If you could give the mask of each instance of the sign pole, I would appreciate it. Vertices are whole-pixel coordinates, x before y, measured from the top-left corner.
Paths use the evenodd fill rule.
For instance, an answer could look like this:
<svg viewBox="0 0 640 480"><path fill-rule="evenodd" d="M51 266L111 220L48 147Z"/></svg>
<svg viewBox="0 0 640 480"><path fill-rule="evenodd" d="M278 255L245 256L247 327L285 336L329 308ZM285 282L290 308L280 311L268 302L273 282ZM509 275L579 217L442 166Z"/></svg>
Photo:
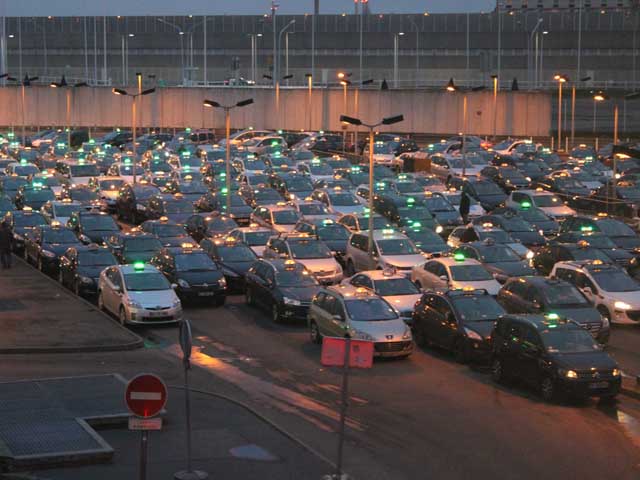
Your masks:
<svg viewBox="0 0 640 480"><path fill-rule="evenodd" d="M346 414L348 403L348 389L349 369L351 345L351 338L348 332L345 335L345 348L343 369L342 394L342 402L340 416L339 436L336 469L336 479L340 480L342 476L343 450L346 418Z"/></svg>
<svg viewBox="0 0 640 480"><path fill-rule="evenodd" d="M140 472L139 479L142 480L147 480L146 470L147 472L147 463L148 441L148 430L142 430L141 435L140 460Z"/></svg>

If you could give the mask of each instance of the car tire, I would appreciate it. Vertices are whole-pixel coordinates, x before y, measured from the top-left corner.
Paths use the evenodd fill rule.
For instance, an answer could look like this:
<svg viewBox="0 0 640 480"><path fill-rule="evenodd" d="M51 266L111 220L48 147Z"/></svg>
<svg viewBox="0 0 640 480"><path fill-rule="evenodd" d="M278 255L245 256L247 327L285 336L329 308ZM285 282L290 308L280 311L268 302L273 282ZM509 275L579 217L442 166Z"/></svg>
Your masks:
<svg viewBox="0 0 640 480"><path fill-rule="evenodd" d="M37 269L42 272L44 272L44 268L42 260L43 259L39 256L37 260Z"/></svg>
<svg viewBox="0 0 640 480"><path fill-rule="evenodd" d="M106 309L104 303L103 296L101 291L99 291L98 294L98 298L97 302L99 310L105 312L106 312Z"/></svg>
<svg viewBox="0 0 640 480"><path fill-rule="evenodd" d="M425 347L428 345L428 341L427 336L424 330L424 327L420 326L420 324L414 323L413 335L415 343L420 347Z"/></svg>
<svg viewBox="0 0 640 480"><path fill-rule="evenodd" d="M121 325L124 326L126 325L127 321L126 312L123 306L121 306L119 310L119 314L118 318Z"/></svg>
<svg viewBox="0 0 640 480"><path fill-rule="evenodd" d="M62 286L66 286L64 284L64 279L63 274L61 270L59 270L58 275L58 281Z"/></svg>
<svg viewBox="0 0 640 480"><path fill-rule="evenodd" d="M73 291L75 295L79 297L81 296L80 289L80 282L77 280L76 280L73 285Z"/></svg>
<svg viewBox="0 0 640 480"><path fill-rule="evenodd" d="M540 383L540 390L542 398L547 402L552 402L556 399L557 395L555 386L553 380L550 376L544 376Z"/></svg>
<svg viewBox="0 0 640 480"><path fill-rule="evenodd" d="M249 286L247 286L245 294L245 299L248 306L254 306L255 304L255 302L253 298L253 295Z"/></svg>
<svg viewBox="0 0 640 480"><path fill-rule="evenodd" d="M612 317L610 312L607 307L603 306L605 305L601 305L597 307L598 312L600 313L602 317L607 319L610 325L612 321Z"/></svg>
<svg viewBox="0 0 640 480"><path fill-rule="evenodd" d="M309 325L310 337L312 343L317 344L321 344L322 342L322 336L318 327L315 321L311 320Z"/></svg>
<svg viewBox="0 0 640 480"><path fill-rule="evenodd" d="M456 340L454 347L454 356L457 363L464 364L468 363L469 359L468 358L469 356L467 351L466 342L461 338Z"/></svg>
<svg viewBox="0 0 640 480"><path fill-rule="evenodd" d="M280 311L277 304L275 302L272 306L272 321L275 323L281 323L282 321Z"/></svg>
<svg viewBox="0 0 640 480"><path fill-rule="evenodd" d="M348 259L345 271L347 277L350 277L356 274L355 269L352 261Z"/></svg>
<svg viewBox="0 0 640 480"><path fill-rule="evenodd" d="M495 383L502 384L506 383L506 377L504 371L503 365L500 359L494 357L491 364L491 375L492 379Z"/></svg>

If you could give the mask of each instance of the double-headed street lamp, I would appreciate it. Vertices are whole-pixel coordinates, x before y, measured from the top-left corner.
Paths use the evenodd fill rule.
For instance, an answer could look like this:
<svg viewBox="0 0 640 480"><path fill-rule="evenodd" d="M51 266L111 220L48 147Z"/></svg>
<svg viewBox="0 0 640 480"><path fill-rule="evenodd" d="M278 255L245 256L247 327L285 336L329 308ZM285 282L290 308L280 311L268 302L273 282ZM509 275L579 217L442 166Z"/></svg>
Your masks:
<svg viewBox="0 0 640 480"><path fill-rule="evenodd" d="M356 126L363 126L369 129L369 197L368 201L369 205L369 223L368 228L369 232L369 255L372 259L374 255L374 231L373 226L374 222L373 218L374 212L373 204L374 188L374 162L373 158L374 146L374 129L382 125L390 125L404 121L403 115L399 115L383 118L380 122L373 124L364 123L361 119L347 116L348 115L340 115L340 122Z"/></svg>
<svg viewBox="0 0 640 480"><path fill-rule="evenodd" d="M50 87L55 88L61 88L65 89L66 99L66 119L67 141L67 145L69 149L71 146L71 116L72 96L72 92L74 88L84 87L88 86L87 82L80 82L73 84L68 84L64 75L63 75L60 82L54 82L50 83Z"/></svg>
<svg viewBox="0 0 640 480"><path fill-rule="evenodd" d="M26 94L25 87L31 86L31 82L37 81L39 77L29 77L28 72L24 77L21 82L21 105L22 129L21 131L22 137L21 141L25 144L26 140L25 139L26 135L25 130L26 126L26 115L25 98ZM8 75L4 76L7 80L17 82L17 79Z"/></svg>
<svg viewBox="0 0 640 480"><path fill-rule="evenodd" d="M559 152L561 148L562 130L562 92L563 84L569 82L569 77L565 75L561 74L556 74L553 79L558 82L558 106L557 129L557 144L556 148Z"/></svg>
<svg viewBox="0 0 640 480"><path fill-rule="evenodd" d="M136 103L138 97L147 95L155 92L155 88L145 90L141 90L139 86L138 93L132 94L123 89L113 88L112 91L115 95L131 97L132 101L132 133L133 155L133 180L134 186L137 182L137 177L136 173L137 165L136 131ZM138 74L139 82L140 84L140 77Z"/></svg>
<svg viewBox="0 0 640 480"><path fill-rule="evenodd" d="M211 100L204 100L203 105L210 108L218 108L223 109L225 113L226 157L226 189L227 193L226 198L226 209L227 215L231 212L231 180L230 157L230 150L231 146L230 135L230 111L237 107L242 107L250 105L254 103L253 98L249 98L238 102L235 104L226 106Z"/></svg>

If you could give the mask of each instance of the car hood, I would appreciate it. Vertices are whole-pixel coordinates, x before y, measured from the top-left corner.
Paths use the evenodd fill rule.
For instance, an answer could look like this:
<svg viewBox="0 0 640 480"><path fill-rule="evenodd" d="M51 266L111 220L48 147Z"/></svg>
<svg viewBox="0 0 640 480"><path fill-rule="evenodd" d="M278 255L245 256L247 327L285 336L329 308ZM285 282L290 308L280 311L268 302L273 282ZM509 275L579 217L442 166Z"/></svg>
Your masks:
<svg viewBox="0 0 640 480"><path fill-rule="evenodd" d="M160 242L167 247L179 247L183 243L191 243L195 245L197 243L192 237L188 236L183 236L181 237L159 237Z"/></svg>
<svg viewBox="0 0 640 480"><path fill-rule="evenodd" d="M635 248L640 247L640 237L636 236L619 236L615 237L610 237L613 242L619 247L626 250L631 250Z"/></svg>
<svg viewBox="0 0 640 480"><path fill-rule="evenodd" d="M594 307L580 307L576 308L554 308L549 310L563 317L571 319L580 324L601 322L602 318L600 313Z"/></svg>
<svg viewBox="0 0 640 480"><path fill-rule="evenodd" d="M487 195L478 195L478 200L481 205L484 209L491 210L505 201L507 195L503 194L491 194Z"/></svg>
<svg viewBox="0 0 640 480"><path fill-rule="evenodd" d="M295 225L278 224L274 224L270 226L277 232L282 233L289 233L294 231L295 227Z"/></svg>
<svg viewBox="0 0 640 480"><path fill-rule="evenodd" d="M556 221L550 220L548 221L541 221L531 222L537 230L542 230L545 234L552 233L557 233L559 230L559 225Z"/></svg>
<svg viewBox="0 0 640 480"><path fill-rule="evenodd" d="M310 303L314 296L316 295L320 288L319 286L311 286L307 287L280 287L279 290L283 297L285 297L298 300L306 303Z"/></svg>
<svg viewBox="0 0 640 480"><path fill-rule="evenodd" d="M71 178L71 181L73 185L87 185L92 176L85 176L75 177L75 176Z"/></svg>
<svg viewBox="0 0 640 480"><path fill-rule="evenodd" d="M169 213L171 214L167 214L163 215L166 216L170 222L176 223L182 225L191 217L195 214L193 213Z"/></svg>
<svg viewBox="0 0 640 480"><path fill-rule="evenodd" d="M610 249L601 249L603 253L614 261L629 261L634 258L632 254L628 251L623 249L612 248Z"/></svg>
<svg viewBox="0 0 640 480"><path fill-rule="evenodd" d="M347 246L348 240L325 240L324 242L329 248L332 252L337 252L343 254L346 252L346 248Z"/></svg>
<svg viewBox="0 0 640 480"><path fill-rule="evenodd" d="M172 288L168 290L148 291L128 291L127 294L130 299L140 303L145 308L157 308L155 307L170 308L177 301L177 297Z"/></svg>
<svg viewBox="0 0 640 480"><path fill-rule="evenodd" d="M77 244L72 244L64 243L66 244L47 243L43 243L42 246L43 250L47 250L52 252L59 256L63 254L68 248L73 247L81 246L82 245L79 241Z"/></svg>
<svg viewBox="0 0 640 480"><path fill-rule="evenodd" d="M481 335L485 339L490 339L496 320L492 321L486 320L488 321L466 322L464 325L465 328L472 330Z"/></svg>
<svg viewBox="0 0 640 480"><path fill-rule="evenodd" d="M97 282L101 272L106 268L109 268L106 266L82 266L77 268L77 275L91 278Z"/></svg>
<svg viewBox="0 0 640 480"><path fill-rule="evenodd" d="M177 273L177 277L187 282L187 283L196 285L205 284L213 285L217 283L219 279L223 278L222 272L218 270L205 270L201 271L182 271Z"/></svg>
<svg viewBox="0 0 640 480"><path fill-rule="evenodd" d="M250 206L244 206L241 205L237 206L231 206L230 210L229 210L231 219L232 218L239 217L246 218L244 217L249 217L253 210Z"/></svg>
<svg viewBox="0 0 640 480"><path fill-rule="evenodd" d="M264 245L262 246L252 246L250 247L253 251L258 257L263 257L265 247Z"/></svg>
<svg viewBox="0 0 640 480"><path fill-rule="evenodd" d="M349 328L370 335L377 342L403 341L401 340L407 329L405 322L400 318L396 319L380 321L353 321L349 322ZM353 336L357 339L357 333Z"/></svg>
<svg viewBox="0 0 640 480"><path fill-rule="evenodd" d="M426 253L446 253L451 251L451 247L445 243L441 243L427 244L420 243L420 244L416 243L416 247L422 251Z"/></svg>
<svg viewBox="0 0 640 480"><path fill-rule="evenodd" d="M324 272L328 273L330 272L334 272L340 268L333 256L329 258L315 259L301 259L297 258L296 261L301 263L309 270L314 273Z"/></svg>
<svg viewBox="0 0 640 480"><path fill-rule="evenodd" d="M493 273L504 274L510 277L524 276L535 275L535 270L524 261L511 261L509 262L498 262L484 265L487 269Z"/></svg>
<svg viewBox="0 0 640 480"><path fill-rule="evenodd" d="M500 290L501 286L498 281L491 279L493 280L481 281L473 281L469 282L463 281L452 281L451 284L450 289L463 289L465 288L482 289L486 290L489 294L494 296L497 295L499 290Z"/></svg>
<svg viewBox="0 0 640 480"><path fill-rule="evenodd" d="M640 291L631 291L629 292L607 292L613 297L615 297L615 300L624 302L628 304L632 307L632 310L640 310Z"/></svg>
<svg viewBox="0 0 640 480"><path fill-rule="evenodd" d="M255 263L255 259L250 261L236 262L219 262L220 266L229 271L240 276L244 276L252 265Z"/></svg>
<svg viewBox="0 0 640 480"><path fill-rule="evenodd" d="M537 207L545 213L553 217L561 217L572 216L576 215L576 211L569 207L565 205L561 205L556 207Z"/></svg>
<svg viewBox="0 0 640 480"><path fill-rule="evenodd" d="M332 206L332 210L341 215L351 214L360 215L364 213L364 205L356 205L354 206Z"/></svg>
<svg viewBox="0 0 640 480"><path fill-rule="evenodd" d="M383 298L399 312L404 316L410 316L414 309L415 305L421 298L423 294L410 294L408 295L400 295L384 296Z"/></svg>
<svg viewBox="0 0 640 480"><path fill-rule="evenodd" d="M594 368L598 370L607 370L617 368L617 363L606 352L600 351L592 351L594 352L576 353L555 353L549 354L549 357L560 366L568 370L574 370L581 371L590 370Z"/></svg>
<svg viewBox="0 0 640 480"><path fill-rule="evenodd" d="M414 266L425 262L425 258L421 254L409 255L383 255L381 258L384 262L393 266L400 268L408 269Z"/></svg>
<svg viewBox="0 0 640 480"><path fill-rule="evenodd" d="M92 242L102 243L104 238L110 235L117 234L120 232L117 230L89 230L83 229L81 233L90 238Z"/></svg>
<svg viewBox="0 0 640 480"><path fill-rule="evenodd" d="M523 245L528 246L541 246L546 244L545 238L536 231L511 231L510 234L514 239L520 240Z"/></svg>
<svg viewBox="0 0 640 480"><path fill-rule="evenodd" d="M115 200L118 198L119 194L119 190L112 190L108 189L110 190L100 190L99 195L103 198L108 199Z"/></svg>
<svg viewBox="0 0 640 480"><path fill-rule="evenodd" d="M461 225L463 221L462 222L462 218L458 212L454 210L455 211L436 211L432 212L437 220L439 224L444 225L442 226L449 225Z"/></svg>
<svg viewBox="0 0 640 480"><path fill-rule="evenodd" d="M125 263L129 264L138 261L148 262L157 252L157 250L143 251L126 251L126 249L123 253L123 258Z"/></svg>

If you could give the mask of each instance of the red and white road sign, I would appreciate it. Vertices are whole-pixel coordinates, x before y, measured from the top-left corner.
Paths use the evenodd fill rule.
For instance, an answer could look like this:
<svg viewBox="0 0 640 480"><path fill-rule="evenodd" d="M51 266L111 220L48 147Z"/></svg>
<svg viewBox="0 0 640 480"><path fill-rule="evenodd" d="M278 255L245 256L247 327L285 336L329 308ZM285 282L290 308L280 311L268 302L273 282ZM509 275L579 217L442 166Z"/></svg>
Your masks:
<svg viewBox="0 0 640 480"><path fill-rule="evenodd" d="M140 374L132 379L128 384L126 389L125 398L126 403L130 411L135 415L142 418L148 418L153 417L162 411L167 401L167 388L163 381L155 375L149 374Z"/></svg>
<svg viewBox="0 0 640 480"><path fill-rule="evenodd" d="M325 366L344 366L345 354L347 339L338 337L323 337L323 341L321 357L321 363ZM350 339L349 368L371 368L373 363L373 354L374 346L373 342L360 340Z"/></svg>

